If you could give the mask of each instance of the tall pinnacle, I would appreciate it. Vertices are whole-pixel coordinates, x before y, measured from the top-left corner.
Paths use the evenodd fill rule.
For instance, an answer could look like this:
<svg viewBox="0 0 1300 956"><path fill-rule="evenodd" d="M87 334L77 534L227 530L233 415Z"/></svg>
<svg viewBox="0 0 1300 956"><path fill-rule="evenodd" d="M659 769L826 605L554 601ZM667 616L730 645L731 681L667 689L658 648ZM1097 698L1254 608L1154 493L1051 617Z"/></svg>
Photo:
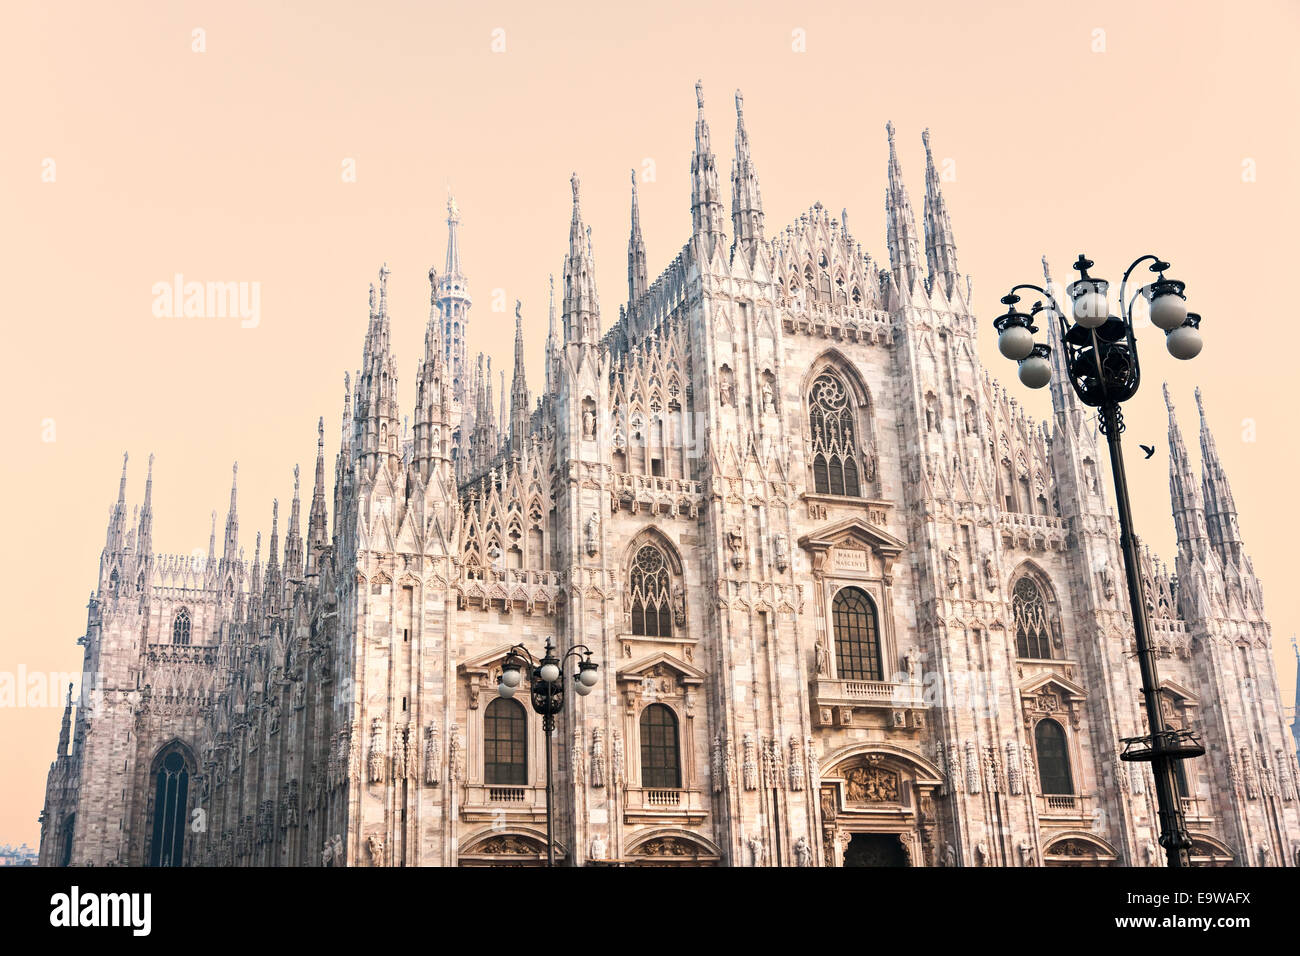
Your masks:
<svg viewBox="0 0 1300 956"><path fill-rule="evenodd" d="M743 114L743 94L737 89L735 96L737 123L735 139L735 155L732 171L732 210L733 236L732 255L738 250L744 253L752 265L755 252L764 242L763 226L764 216L758 180L753 162Z"/></svg>
<svg viewBox="0 0 1300 956"><path fill-rule="evenodd" d="M461 261L458 237L458 227L460 223L459 209L454 198L449 192L447 206L448 243L446 255L445 273L451 276L461 276Z"/></svg>
<svg viewBox="0 0 1300 956"><path fill-rule="evenodd" d="M229 510L225 530L225 537L223 553L223 561L229 562L235 559L238 553L238 539L237 496L237 476L238 464L236 461L232 467L232 483Z"/></svg>
<svg viewBox="0 0 1300 956"><path fill-rule="evenodd" d="M628 253L628 284L629 306L637 301L648 290L648 271L645 246L641 228L638 199L636 172L634 168L631 172L632 191L631 196L631 226Z"/></svg>
<svg viewBox="0 0 1300 956"><path fill-rule="evenodd" d="M528 397L524 361L524 346L521 309L522 305L518 299L516 303L514 357L515 364L510 394L511 406L509 425L509 439L512 451L517 456L521 453L528 429L529 419Z"/></svg>
<svg viewBox="0 0 1300 956"><path fill-rule="evenodd" d="M888 184L886 193L887 237L891 268L899 285L910 288L920 277L919 249L914 215L903 180L897 155L892 121L886 124L889 145Z"/></svg>
<svg viewBox="0 0 1300 956"><path fill-rule="evenodd" d="M934 289L936 282L942 283L945 293L951 295L958 279L958 271L955 244L949 215L940 185L940 179L934 164L930 143L929 129L922 134L926 155L926 191L924 213L924 228L930 287Z"/></svg>
<svg viewBox="0 0 1300 956"><path fill-rule="evenodd" d="M706 253L710 255L723 238L723 211L715 159L711 147L708 123L704 115L703 104L702 82L697 81L695 88L697 101L697 118L695 126L695 147L691 162L693 235L704 242Z"/></svg>
<svg viewBox="0 0 1300 956"><path fill-rule="evenodd" d="M318 558L316 551L327 544L327 508L325 496L324 425L323 415L318 421L318 443L314 485L309 517L307 542L308 546L307 560L309 574L319 570L317 566Z"/></svg>
<svg viewBox="0 0 1300 956"><path fill-rule="evenodd" d="M569 251L564 263L564 291L563 314L565 343L579 342L595 345L599 339L599 308L588 232L582 220L580 204L580 182L575 172L571 177L573 204L570 232Z"/></svg>
<svg viewBox="0 0 1300 956"><path fill-rule="evenodd" d="M1212 545L1226 563L1240 567L1243 557L1243 545L1238 525L1237 510L1228 479L1220 458L1214 438L1207 421L1200 388L1196 388L1195 394L1200 420L1200 445L1202 453L1202 485L1208 534Z"/></svg>
<svg viewBox="0 0 1300 956"><path fill-rule="evenodd" d="M1163 393L1168 412L1168 431L1170 458L1170 497L1180 553L1193 560L1201 557L1208 542L1204 509L1199 488L1194 476L1167 384L1163 384Z"/></svg>

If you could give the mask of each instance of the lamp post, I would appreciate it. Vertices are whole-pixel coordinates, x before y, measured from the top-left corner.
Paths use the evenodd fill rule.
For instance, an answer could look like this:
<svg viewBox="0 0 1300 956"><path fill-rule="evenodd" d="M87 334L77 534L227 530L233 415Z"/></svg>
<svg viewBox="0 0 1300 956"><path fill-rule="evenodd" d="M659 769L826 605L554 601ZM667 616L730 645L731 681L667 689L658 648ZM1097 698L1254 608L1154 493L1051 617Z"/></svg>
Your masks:
<svg viewBox="0 0 1300 956"><path fill-rule="evenodd" d="M1151 322L1166 334L1166 348L1175 359L1189 360L1201 352L1200 315L1187 312L1183 282L1165 277L1170 264L1148 253L1133 262L1124 273L1119 296L1120 316L1110 315L1107 280L1091 277L1087 271L1095 264L1081 253L1074 265L1080 277L1067 287L1073 321L1069 323L1051 291L1032 284L1015 285L1001 300L1008 310L994 321L1000 354L1019 363L1019 378L1028 388L1043 388L1051 378L1050 346L1033 342L1037 321L1059 323L1067 376L1075 393L1084 404L1100 409L1100 428L1109 445L1125 569L1149 734L1121 740L1125 747L1120 760L1152 763L1160 821L1160 843L1166 850L1169 867L1189 867L1191 843L1176 783L1176 761L1205 754L1203 746L1191 731L1167 729L1160 706L1157 660L1149 638L1150 627L1142 578L1139 572L1130 502L1120 438L1125 426L1119 405L1137 393L1141 375L1131 311L1140 295L1148 300ZM1156 278L1125 301L1127 284L1134 269L1147 260ZM1044 296L1027 314L1016 310L1020 290L1031 290Z"/></svg>
<svg viewBox="0 0 1300 956"><path fill-rule="evenodd" d="M583 657L573 678L574 691L581 697L590 694L598 680L598 665L591 660L593 653L585 644L575 645L559 657L549 636L541 660L535 659L523 644L512 646L504 662L497 694L503 698L513 698L527 669L532 709L542 717L545 742L547 866L554 867L552 738L556 716L563 711L565 701L563 667L570 657Z"/></svg>

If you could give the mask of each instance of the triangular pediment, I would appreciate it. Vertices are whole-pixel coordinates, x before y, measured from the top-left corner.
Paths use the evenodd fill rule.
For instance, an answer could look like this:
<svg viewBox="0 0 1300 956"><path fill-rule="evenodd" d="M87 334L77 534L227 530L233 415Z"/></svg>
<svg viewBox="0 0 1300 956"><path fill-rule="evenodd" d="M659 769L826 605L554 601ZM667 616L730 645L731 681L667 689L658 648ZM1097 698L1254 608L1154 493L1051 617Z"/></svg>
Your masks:
<svg viewBox="0 0 1300 956"><path fill-rule="evenodd" d="M1072 698L1082 700L1086 698L1086 691L1082 686L1054 672L1044 672L1035 676L1026 684L1020 688L1021 697L1034 697L1050 686L1056 690L1066 699Z"/></svg>
<svg viewBox="0 0 1300 956"><path fill-rule="evenodd" d="M680 683L684 685L698 685L704 682L705 673L665 651L653 654L619 669L616 679L621 683L638 682L662 667L675 672Z"/></svg>
<svg viewBox="0 0 1300 956"><path fill-rule="evenodd" d="M798 541L799 547L811 551L822 551L836 547L848 547L871 548L887 556L895 556L904 550L907 544L860 516L852 516L830 525L818 532L801 537Z"/></svg>
<svg viewBox="0 0 1300 956"><path fill-rule="evenodd" d="M1171 679L1162 679L1160 682L1160 689L1173 695L1181 700L1184 706L1196 706L1200 703L1197 695L1183 685Z"/></svg>
<svg viewBox="0 0 1300 956"><path fill-rule="evenodd" d="M503 644L493 650L465 661L460 664L458 669L462 672L468 674L488 674L494 667L502 662L516 645L512 644Z"/></svg>

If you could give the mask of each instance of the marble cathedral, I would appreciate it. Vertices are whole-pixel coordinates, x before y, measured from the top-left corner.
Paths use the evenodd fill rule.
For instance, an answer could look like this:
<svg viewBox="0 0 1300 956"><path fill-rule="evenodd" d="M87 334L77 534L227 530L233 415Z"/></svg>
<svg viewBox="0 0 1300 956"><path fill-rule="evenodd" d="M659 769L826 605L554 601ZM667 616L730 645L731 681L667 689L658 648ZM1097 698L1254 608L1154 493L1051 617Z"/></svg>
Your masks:
<svg viewBox="0 0 1300 956"><path fill-rule="evenodd" d="M918 230L889 124L885 260L877 261L820 202L777 231L767 225L738 93L729 220L698 84L688 240L651 282L633 176L626 304L604 324L576 177L561 288L552 292L542 398L529 393L518 307L513 378L495 400L491 364L466 356L473 305L452 202L444 270L430 270L430 310L409 425L402 418L384 268L372 288L360 370L347 377L330 510L322 419L304 536L297 468L287 523L273 504L268 548L246 559L234 480L221 539L215 517L207 558L154 553L151 463L137 515L129 520L125 461L82 639L85 679L74 709L71 691L41 813L43 865L363 866L535 865L545 858L545 737L526 700L497 697L502 662L512 644L592 647L602 677L590 697L570 696L554 737L557 854L566 865L905 866L1153 865L1159 862L1153 784L1145 765L1119 762L1120 740L1145 731L1105 448L1057 367L1050 422L1035 422L979 363L976 341L992 331L975 316L926 132L923 230ZM1201 732L1208 754L1187 764L1178 783L1200 865L1300 864L1300 772L1283 714L1261 591L1238 531L1236 507L1202 409L1198 475L1167 393L1176 556L1172 569L1147 552L1143 563L1169 721Z"/></svg>

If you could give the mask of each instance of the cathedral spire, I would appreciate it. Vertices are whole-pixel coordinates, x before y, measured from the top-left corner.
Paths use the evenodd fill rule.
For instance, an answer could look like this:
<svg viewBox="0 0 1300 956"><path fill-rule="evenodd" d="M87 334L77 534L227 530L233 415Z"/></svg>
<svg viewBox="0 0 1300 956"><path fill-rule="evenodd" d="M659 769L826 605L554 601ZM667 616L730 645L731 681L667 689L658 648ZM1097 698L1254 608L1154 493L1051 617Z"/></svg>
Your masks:
<svg viewBox="0 0 1300 956"><path fill-rule="evenodd" d="M148 460L147 474L143 505L140 512L138 546L138 552L142 557L143 562L147 563L151 560L152 552L152 471L155 454L151 453Z"/></svg>
<svg viewBox="0 0 1300 956"><path fill-rule="evenodd" d="M263 608L268 615L278 615L281 605L282 588L280 568L278 556L278 498L273 500L273 516L267 563L263 585Z"/></svg>
<svg viewBox="0 0 1300 956"><path fill-rule="evenodd" d="M735 96L737 123L735 139L735 157L732 170L732 211L733 233L732 256L739 249L752 265L755 253L764 241L764 216L758 180L753 162L743 114L743 94L737 89Z"/></svg>
<svg viewBox="0 0 1300 956"><path fill-rule="evenodd" d="M119 486L119 492L115 503L111 510L107 531L105 548L106 552L120 552L124 546L125 534L127 464L129 459L129 454L124 451L122 468Z"/></svg>
<svg viewBox="0 0 1300 956"><path fill-rule="evenodd" d="M379 271L379 295L377 308L372 285L370 322L363 351L362 366L358 374L355 397L353 453L363 467L364 477L372 477L379 467L395 468L401 459L397 394L397 366L390 347L390 319L387 309L386 287L389 270L385 263Z"/></svg>
<svg viewBox="0 0 1300 956"><path fill-rule="evenodd" d="M289 524L285 540L284 572L289 580L294 581L301 579L304 567L302 538L300 532L300 468L296 463L293 470L294 478L294 487Z"/></svg>
<svg viewBox="0 0 1300 956"><path fill-rule="evenodd" d="M527 436L529 421L528 394L524 361L523 323L521 313L522 303L517 299L515 317L514 368L510 395L511 401L511 409L509 425L510 432L509 437L512 453L517 457L521 456Z"/></svg>
<svg viewBox="0 0 1300 956"><path fill-rule="evenodd" d="M711 148L709 129L704 113L702 81L697 81L695 88L697 103L697 118L695 126L695 148L691 159L693 236L704 244L704 253L710 256L724 239L723 210L715 158Z"/></svg>
<svg viewBox="0 0 1300 956"><path fill-rule="evenodd" d="M1225 563L1241 568L1243 556L1243 546L1238 525L1237 510L1230 486L1212 433L1207 422L1201 391L1198 386L1194 391L1200 419L1200 444L1202 455L1202 487L1208 533L1211 544Z"/></svg>
<svg viewBox="0 0 1300 956"><path fill-rule="evenodd" d="M950 296L959 278L954 237L947 207L941 191L940 182L931 151L930 135L927 127L922 136L926 157L926 191L924 209L924 229L930 288L934 289L936 282L941 282L946 295Z"/></svg>
<svg viewBox="0 0 1300 956"><path fill-rule="evenodd" d="M1070 424L1077 435L1083 419L1082 407L1071 385L1066 364L1067 355L1060 333L1059 321L1048 321L1042 317L1047 313L1040 313L1039 324L1046 324L1046 332L1051 352L1052 375L1050 385L1052 405L1059 424ZM1064 299L1060 291L1055 285L1051 275L1047 255L1042 255L1044 287L1059 305Z"/></svg>
<svg viewBox="0 0 1300 956"><path fill-rule="evenodd" d="M449 191L447 206L448 243L447 248L445 270L448 276L457 277L462 276L460 250L458 236L458 227L460 223L459 209L454 198Z"/></svg>
<svg viewBox="0 0 1300 956"><path fill-rule="evenodd" d="M898 284L903 290L910 289L920 277L919 251L914 215L903 179L897 155L892 121L886 124L889 148L888 181L885 206L887 215L887 239L891 268Z"/></svg>
<svg viewBox="0 0 1300 956"><path fill-rule="evenodd" d="M319 573L319 551L327 545L327 508L325 496L324 425L323 415L318 421L318 442L314 484L308 524L307 547L307 575Z"/></svg>
<svg viewBox="0 0 1300 956"><path fill-rule="evenodd" d="M575 172L571 177L573 204L570 231L569 251L564 263L564 291L563 314L565 343L579 343L594 345L599 341L599 308L594 275L594 267L589 247L589 235L581 217L579 180Z"/></svg>
<svg viewBox="0 0 1300 956"><path fill-rule="evenodd" d="M1204 508L1199 488L1194 475L1166 382L1163 386L1163 393L1168 412L1168 433L1170 457L1170 494L1179 550L1190 559L1198 560L1202 557L1208 544Z"/></svg>
<svg viewBox="0 0 1300 956"><path fill-rule="evenodd" d="M629 307L643 296L648 288L648 271L646 253L641 227L638 198L636 170L631 170L631 226L628 253L628 271Z"/></svg>
<svg viewBox="0 0 1300 956"><path fill-rule="evenodd" d="M223 562L233 561L238 556L238 528L237 505L237 475L238 465L236 461L232 467L232 483L229 509L225 529L225 535L223 553Z"/></svg>
<svg viewBox="0 0 1300 956"><path fill-rule="evenodd" d="M208 567L212 566L215 561L215 549L216 529L217 513L215 509L211 512L211 520L210 537L208 553Z"/></svg>
<svg viewBox="0 0 1300 956"><path fill-rule="evenodd" d="M68 755L68 751L71 735L72 690L73 684L69 683L60 729L58 748L56 756L61 757Z"/></svg>

